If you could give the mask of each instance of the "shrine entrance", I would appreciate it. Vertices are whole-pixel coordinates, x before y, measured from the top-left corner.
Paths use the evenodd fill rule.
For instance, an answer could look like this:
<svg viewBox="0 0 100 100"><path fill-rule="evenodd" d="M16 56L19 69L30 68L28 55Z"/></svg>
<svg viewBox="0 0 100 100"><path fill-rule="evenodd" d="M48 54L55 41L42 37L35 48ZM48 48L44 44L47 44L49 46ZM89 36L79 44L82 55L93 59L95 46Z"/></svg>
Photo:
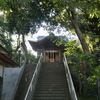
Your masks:
<svg viewBox="0 0 100 100"><path fill-rule="evenodd" d="M31 43L32 49L36 51L38 56L40 56L42 53L43 57L43 62L62 62L63 58L62 60L64 49L65 48L64 45L57 46L55 42L54 43L52 42L58 38L60 37L54 36L54 38L51 37L53 36L48 36L44 38L37 41L38 42L34 41L29 41L30 45Z"/></svg>
<svg viewBox="0 0 100 100"><path fill-rule="evenodd" d="M58 61L59 55L58 54L58 50L47 50L46 53L46 62L54 62Z"/></svg>

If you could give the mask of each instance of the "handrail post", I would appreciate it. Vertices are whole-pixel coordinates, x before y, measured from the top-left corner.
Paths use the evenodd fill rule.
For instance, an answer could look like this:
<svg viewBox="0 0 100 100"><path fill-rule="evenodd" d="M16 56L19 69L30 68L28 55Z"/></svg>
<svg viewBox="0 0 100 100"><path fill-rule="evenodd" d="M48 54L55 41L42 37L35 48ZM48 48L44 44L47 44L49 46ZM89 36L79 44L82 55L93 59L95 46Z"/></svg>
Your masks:
<svg viewBox="0 0 100 100"><path fill-rule="evenodd" d="M70 72L67 61L65 54L64 57L64 63L66 75L68 83L69 91L70 91L70 95L72 100L78 100L74 86Z"/></svg>

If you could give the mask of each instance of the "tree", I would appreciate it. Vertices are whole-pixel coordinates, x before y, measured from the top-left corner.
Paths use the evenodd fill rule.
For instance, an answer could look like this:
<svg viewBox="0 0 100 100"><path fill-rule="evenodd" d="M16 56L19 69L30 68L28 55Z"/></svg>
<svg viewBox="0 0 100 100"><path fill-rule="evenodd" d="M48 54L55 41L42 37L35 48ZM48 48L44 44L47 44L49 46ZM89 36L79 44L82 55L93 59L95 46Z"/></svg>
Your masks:
<svg viewBox="0 0 100 100"><path fill-rule="evenodd" d="M12 51L13 51L11 42L13 41L11 35L8 31L7 23L5 23L4 18L5 15L4 15L2 11L2 14L0 16L0 44L4 46L10 53L12 56Z"/></svg>
<svg viewBox="0 0 100 100"><path fill-rule="evenodd" d="M79 41L69 41L66 45L65 53L67 54L69 66L71 71L72 76L74 77L73 79L75 83L79 83L76 85L75 85L81 96L86 96L86 95L90 96L90 95L94 96L98 95L97 94L96 95L97 91L96 81L99 73L98 74L99 69L97 64L96 55L93 54L83 53L78 42ZM86 88L83 87L85 86ZM96 92L92 92L95 91L96 91ZM91 89L91 93L90 91ZM86 93L88 94L85 94Z"/></svg>
<svg viewBox="0 0 100 100"><path fill-rule="evenodd" d="M24 3L20 0L6 0L6 2L3 1L5 0L2 0L3 7L2 5L0 8L6 11L7 11L7 18L9 25L9 31L10 31L14 34L18 34L22 35L22 39L23 43L24 51L26 51L24 36L28 34L31 30L31 32L35 31L34 32L41 26L42 26L42 22L48 23L46 24L51 27L50 28L50 29L55 28L59 25L59 26L64 27L68 30L73 31L71 32L76 33L80 41L81 45L83 49L83 53L84 55L84 51L88 56L90 52L86 39L85 41L86 38L83 33L87 33L88 31L88 36L90 37L92 36L89 36L88 27L85 27L85 30L81 27L83 24L88 26L89 24L91 27L91 22L92 22L93 25L93 21L91 21L89 21L89 20L94 18L98 19L98 23L96 29L96 30L100 27L100 23L99 16L100 16L99 7L100 2L96 0L92 1L92 2L89 0L53 0L54 1L48 0L35 0L25 1ZM84 74L84 88L87 90L86 81L87 74L86 69L87 69L86 62L82 61L83 66L82 67L85 73ZM87 93L87 91L84 91L85 97ZM87 18L87 20L90 22L84 22L86 21L86 16ZM3 9L4 5L6 7ZM46 27L47 29L49 28L47 27ZM95 30L94 28L93 32ZM74 28L74 32L73 30ZM27 54L26 52L25 54ZM27 59L27 56L26 57Z"/></svg>
<svg viewBox="0 0 100 100"><path fill-rule="evenodd" d="M38 1L31 1L33 0L27 1L24 2L24 3L21 1L16 1L8 0L4 3L4 0L3 2L3 6L0 8L6 11L8 12L6 13L7 19L9 32L14 33L12 34L17 34L22 35L22 39L23 43L22 41L23 52L26 52L24 53L25 55L25 59L26 63L28 62L27 55L27 49L25 45L25 37L24 39L25 35L26 35L30 32L32 32L32 33L36 31L37 31L37 30L41 25L41 24L46 18L50 12L50 10L46 10L45 12L41 11L45 8L42 8L45 7L49 5L50 3L47 5L44 3L44 6L42 5L41 7L40 1L36 0ZM3 8L4 5L7 7L4 9ZM50 7L49 9L51 9Z"/></svg>
<svg viewBox="0 0 100 100"><path fill-rule="evenodd" d="M90 53L89 47L88 46L85 40L85 37L83 37L83 34L79 27L79 21L84 21L84 19L86 18L82 17L85 11L87 11L87 9L83 9L83 5L85 8L86 4L91 3L87 1L82 2L84 1L81 2L82 1L77 2L74 0L68 1L62 0L64 1L56 0L54 2L55 4L54 8L53 8L55 13L53 14L56 14L52 16L53 20L61 24L61 26L67 27L68 25L69 24L70 24L69 27L70 25L72 30L72 26L73 27L79 39L84 52L88 55L88 53ZM84 78L83 76L84 84L83 84L84 86L84 97L87 97L87 89L88 91L87 84L87 67L86 60L85 60L83 61L82 62L82 68L84 72L83 74ZM80 2L83 3L84 4L80 6ZM88 11L87 13L90 15L90 14ZM87 6L89 7L88 4ZM91 10L90 8L89 11ZM86 59L85 57L84 59Z"/></svg>

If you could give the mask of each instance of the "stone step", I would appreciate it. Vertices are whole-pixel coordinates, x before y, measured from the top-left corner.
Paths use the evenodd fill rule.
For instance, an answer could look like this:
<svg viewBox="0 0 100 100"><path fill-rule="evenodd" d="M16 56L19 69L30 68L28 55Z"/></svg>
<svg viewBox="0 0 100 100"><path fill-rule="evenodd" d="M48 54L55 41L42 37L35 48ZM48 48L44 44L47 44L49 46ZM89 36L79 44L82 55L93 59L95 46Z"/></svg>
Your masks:
<svg viewBox="0 0 100 100"><path fill-rule="evenodd" d="M42 78L38 81L41 82L45 82L43 81L48 82L62 82L63 84L63 82L68 80L64 79L57 79L59 78L55 79L57 78L53 79L46 79Z"/></svg>
<svg viewBox="0 0 100 100"><path fill-rule="evenodd" d="M60 88L58 89L63 88L68 88L68 86L62 85L57 84L59 85L49 85L45 84L47 85L37 85L37 88Z"/></svg>
<svg viewBox="0 0 100 100"><path fill-rule="evenodd" d="M60 91L62 90L58 91L42 91L44 90L40 91L41 90L35 92L37 95L37 93L42 94L51 94L49 93L54 94L66 94L64 93L68 94L70 92L65 90Z"/></svg>
<svg viewBox="0 0 100 100"><path fill-rule="evenodd" d="M49 84L51 83L45 84L38 83L37 86L62 86L69 87L65 84L63 84L59 83L61 84L56 83L55 85L55 83L53 84L54 83Z"/></svg>
<svg viewBox="0 0 100 100"><path fill-rule="evenodd" d="M49 93L47 94L35 94L36 97L66 97L67 99L67 95L65 94L52 94L54 93L50 94Z"/></svg>
<svg viewBox="0 0 100 100"><path fill-rule="evenodd" d="M65 74L65 72L63 64L59 63L44 63L42 67L40 72L40 76L39 76L36 88L33 98L33 100L71 100L70 98L68 86Z"/></svg>
<svg viewBox="0 0 100 100"><path fill-rule="evenodd" d="M68 98L70 97L36 97L32 100L72 100Z"/></svg>
<svg viewBox="0 0 100 100"><path fill-rule="evenodd" d="M67 88L36 88L36 91L69 91L67 89L69 88L65 89Z"/></svg>

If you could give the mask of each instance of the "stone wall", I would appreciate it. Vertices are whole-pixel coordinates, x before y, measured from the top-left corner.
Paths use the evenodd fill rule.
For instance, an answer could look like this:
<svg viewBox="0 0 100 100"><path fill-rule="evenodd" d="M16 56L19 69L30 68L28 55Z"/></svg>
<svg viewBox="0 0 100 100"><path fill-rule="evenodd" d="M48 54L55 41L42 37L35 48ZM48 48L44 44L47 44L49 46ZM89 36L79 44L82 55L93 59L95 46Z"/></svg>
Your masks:
<svg viewBox="0 0 100 100"><path fill-rule="evenodd" d="M17 82L21 71L22 70L22 66L21 68L5 68L4 71L3 83L2 96L1 100L11 100L13 94L16 87Z"/></svg>
<svg viewBox="0 0 100 100"><path fill-rule="evenodd" d="M1 99L2 87L3 79L4 78L0 77L0 100L1 100Z"/></svg>

